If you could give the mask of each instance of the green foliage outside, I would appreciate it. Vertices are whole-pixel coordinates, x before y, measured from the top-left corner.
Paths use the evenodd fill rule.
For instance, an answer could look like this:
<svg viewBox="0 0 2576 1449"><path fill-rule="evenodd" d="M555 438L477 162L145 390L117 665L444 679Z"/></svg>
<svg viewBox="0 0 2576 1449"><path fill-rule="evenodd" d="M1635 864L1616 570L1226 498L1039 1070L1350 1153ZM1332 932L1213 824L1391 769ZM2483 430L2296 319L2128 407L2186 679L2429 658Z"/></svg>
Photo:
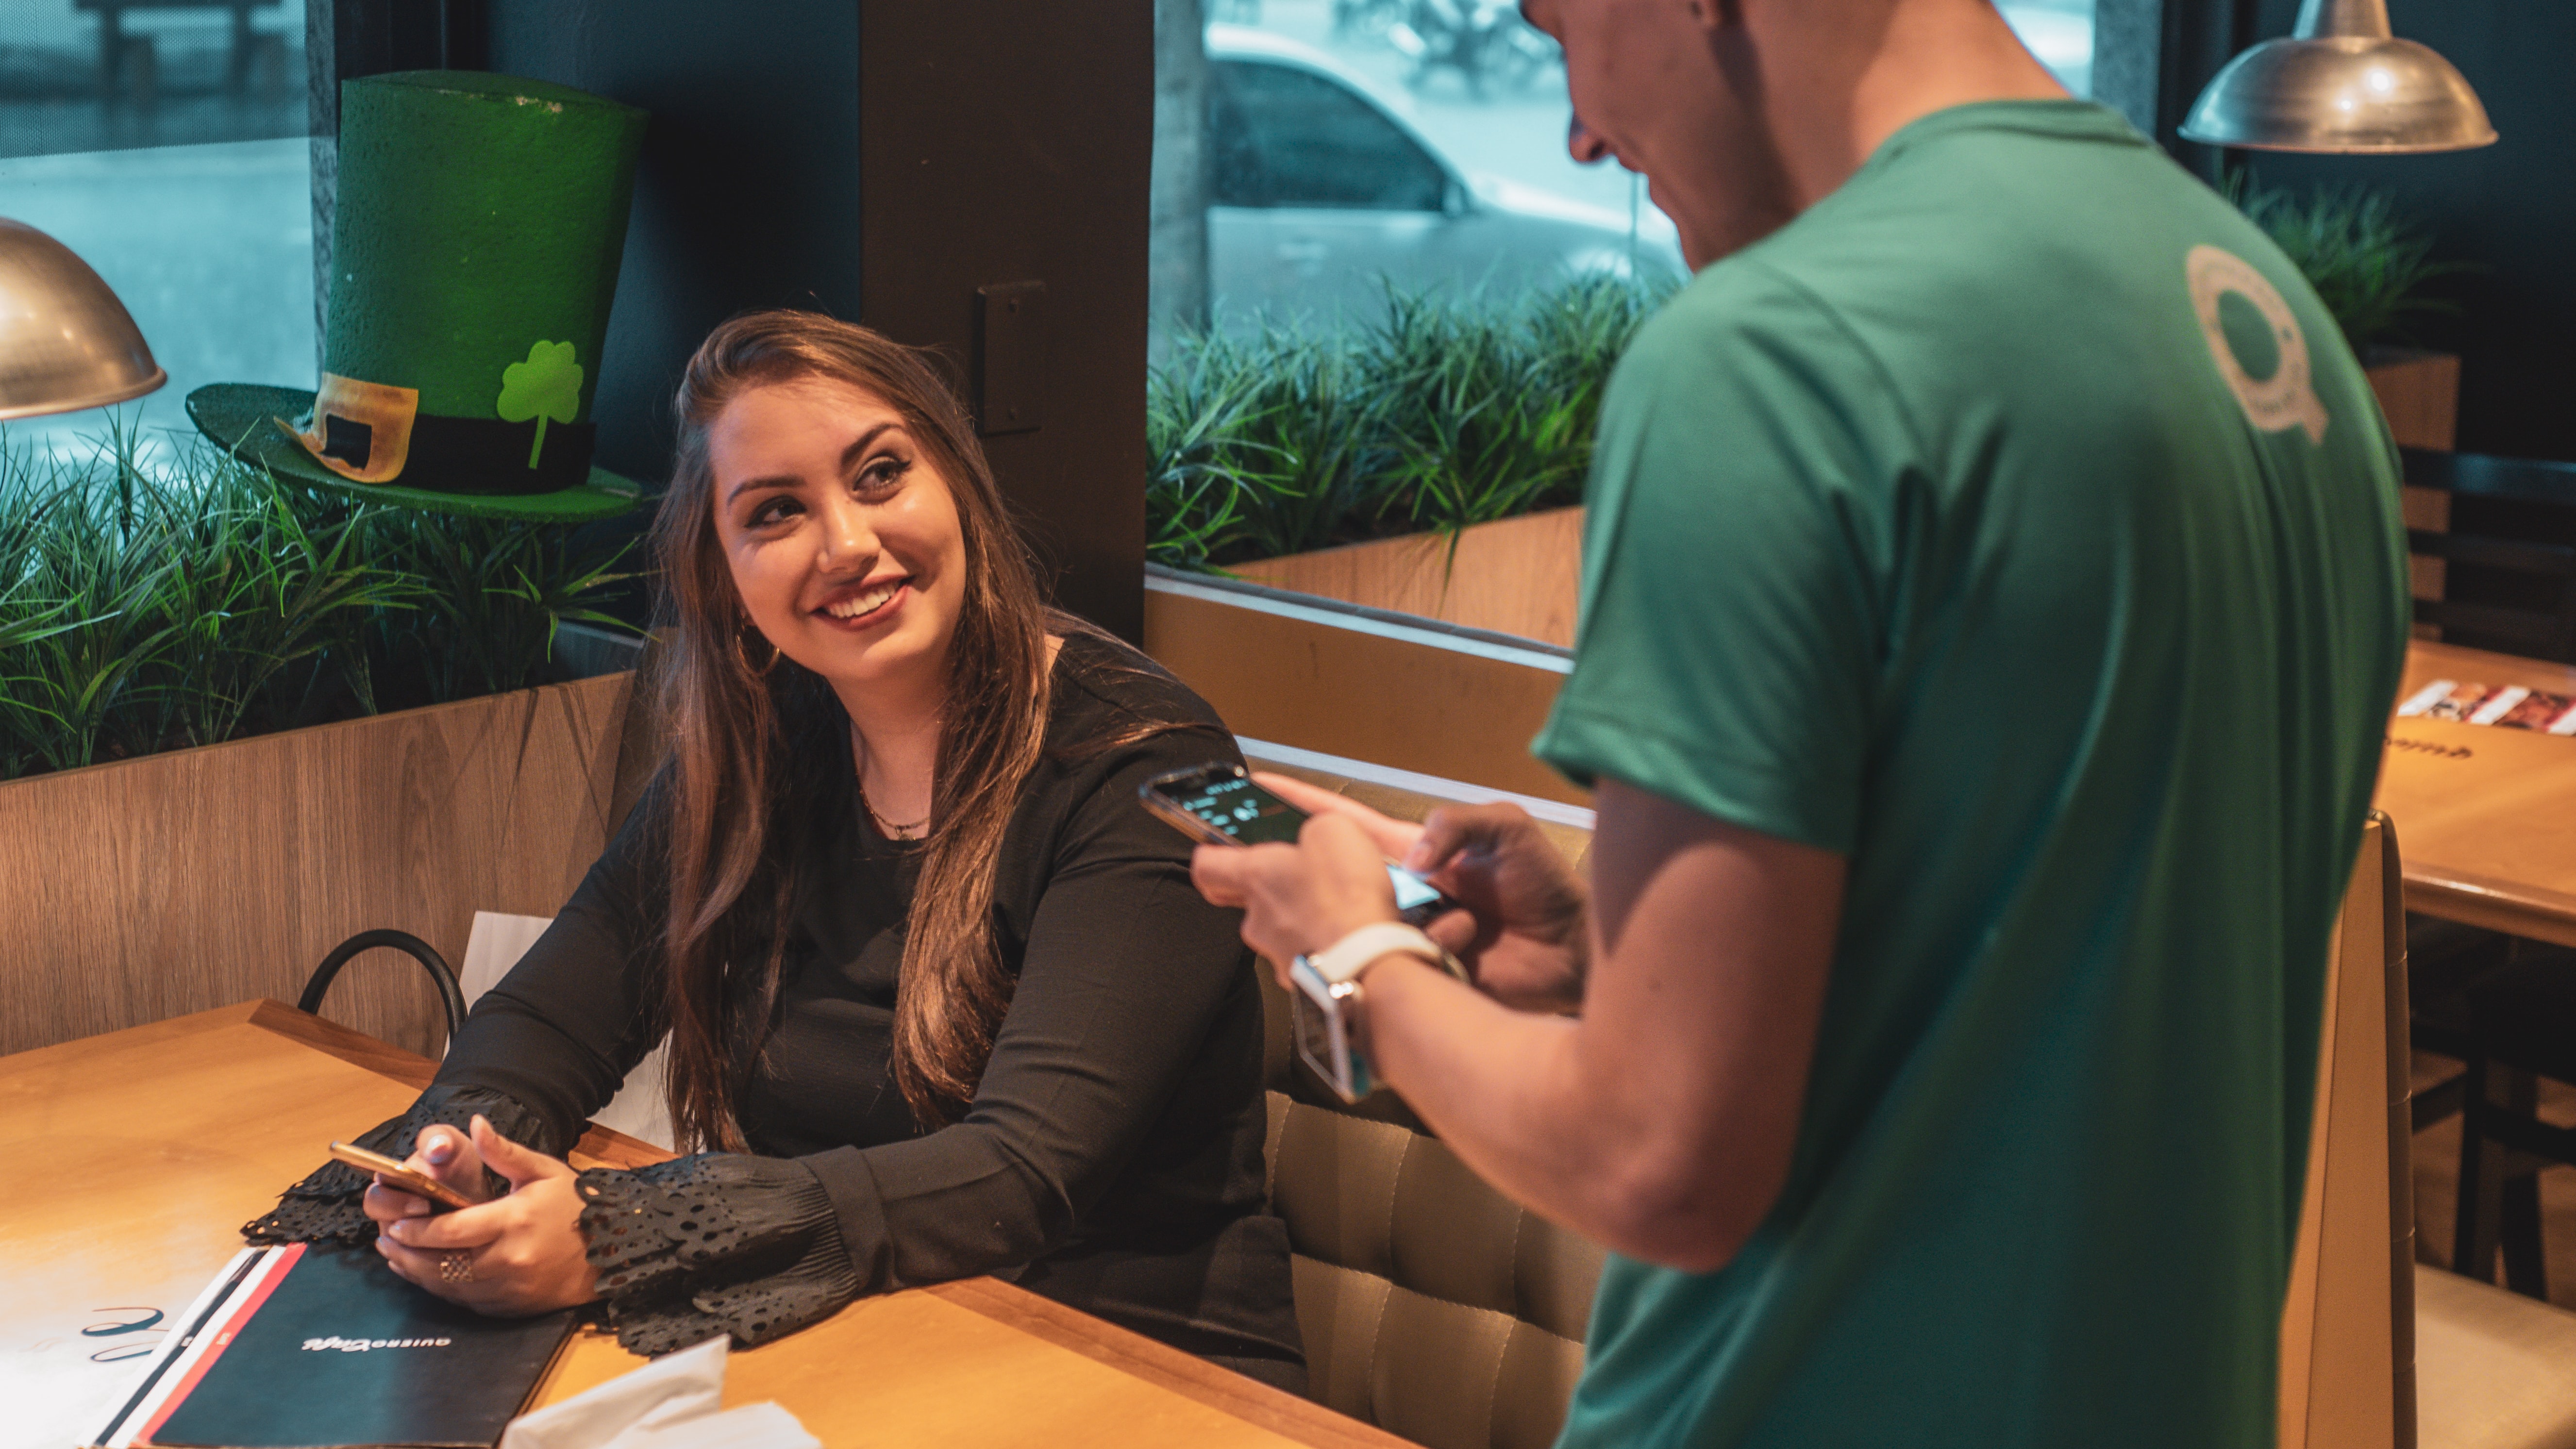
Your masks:
<svg viewBox="0 0 2576 1449"><path fill-rule="evenodd" d="M2372 344L2411 341L2406 325L2410 318L2458 312L2456 304L2423 294L2426 282L2473 269L2466 264L2432 261L2433 242L2396 212L2387 194L2360 188L2320 187L2306 194L2250 185L2242 172L2232 177L2226 193L2278 245L2314 287L2357 355L2365 355Z"/></svg>
<svg viewBox="0 0 2576 1449"><path fill-rule="evenodd" d="M199 443L165 466L139 462L133 435L113 426L90 458L70 461L0 440L0 779L525 687L545 680L557 624L573 621L625 628L598 608L623 554L585 547L564 526L456 518L365 504L248 469Z"/></svg>
<svg viewBox="0 0 2576 1449"><path fill-rule="evenodd" d="M1580 501L1603 389L1620 353L1670 285L1596 276L1512 298L1444 291L1391 294L1384 321L1324 332L1265 317L1246 329L1183 336L1148 380L1148 555L1155 563L1200 570L1367 539L1465 526Z"/></svg>

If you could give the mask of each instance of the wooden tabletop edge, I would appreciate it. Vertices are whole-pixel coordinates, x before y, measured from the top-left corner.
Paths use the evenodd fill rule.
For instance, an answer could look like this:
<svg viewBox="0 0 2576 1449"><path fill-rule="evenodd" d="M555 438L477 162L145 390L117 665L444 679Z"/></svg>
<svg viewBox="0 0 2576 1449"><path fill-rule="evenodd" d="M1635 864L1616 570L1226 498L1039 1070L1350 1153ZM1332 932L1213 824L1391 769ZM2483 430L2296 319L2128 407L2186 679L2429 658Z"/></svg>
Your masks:
<svg viewBox="0 0 2576 1449"><path fill-rule="evenodd" d="M249 1023L348 1063L389 1078L417 1090L425 1089L435 1077L436 1062L274 999L264 999L250 1004Z"/></svg>
<svg viewBox="0 0 2576 1449"><path fill-rule="evenodd" d="M1142 1379L1297 1442L1323 1449L1419 1449L1412 1442L1303 1398L1223 1368L1181 1350L996 1279L975 1278L926 1286L925 1292Z"/></svg>
<svg viewBox="0 0 2576 1449"><path fill-rule="evenodd" d="M419 1091L427 1088L435 1078L437 1063L272 999L245 1004L247 1019L255 1025L346 1062L377 1073ZM668 1160L675 1154L613 1129L591 1123L566 1155L574 1166L630 1169ZM244 1008L225 1008L227 1014Z"/></svg>

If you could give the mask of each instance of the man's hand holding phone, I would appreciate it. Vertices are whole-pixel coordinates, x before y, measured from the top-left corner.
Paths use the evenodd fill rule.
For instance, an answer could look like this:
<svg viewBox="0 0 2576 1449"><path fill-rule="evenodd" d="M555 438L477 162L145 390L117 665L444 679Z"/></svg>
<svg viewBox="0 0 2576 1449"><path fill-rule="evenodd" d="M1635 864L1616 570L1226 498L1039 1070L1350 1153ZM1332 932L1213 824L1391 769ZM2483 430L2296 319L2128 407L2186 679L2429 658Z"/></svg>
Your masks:
<svg viewBox="0 0 2576 1449"><path fill-rule="evenodd" d="M379 1225L378 1250L398 1275L438 1296L492 1314L520 1317L589 1302L596 1296L596 1272L589 1263L572 1167L504 1138L481 1116L474 1117L470 1134L442 1124L421 1130L404 1168L429 1176L469 1200L472 1206L441 1212L427 1199L377 1178L363 1196L364 1212ZM511 1184L506 1196L486 1197L486 1165Z"/></svg>
<svg viewBox="0 0 2576 1449"><path fill-rule="evenodd" d="M1381 866L1374 884L1363 867L1388 858L1428 880L1467 909L1451 910L1423 925L1425 932L1466 964L1476 985L1507 1005L1530 1010L1570 1011L1581 999L1588 931L1585 895L1572 869L1524 811L1510 805L1443 806L1422 825L1390 818L1360 803L1289 777L1262 771L1254 780L1312 817L1289 854L1202 847L1193 859L1193 878L1210 901L1246 909L1245 938L1282 970L1294 955L1327 947L1358 926L1395 917Z"/></svg>

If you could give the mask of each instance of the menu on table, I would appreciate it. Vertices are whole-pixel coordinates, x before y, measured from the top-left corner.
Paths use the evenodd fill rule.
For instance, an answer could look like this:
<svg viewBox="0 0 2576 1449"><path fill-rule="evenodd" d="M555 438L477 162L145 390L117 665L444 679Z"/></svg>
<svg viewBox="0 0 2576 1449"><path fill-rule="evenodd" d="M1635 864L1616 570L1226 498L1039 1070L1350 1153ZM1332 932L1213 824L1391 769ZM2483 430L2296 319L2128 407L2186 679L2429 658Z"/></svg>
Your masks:
<svg viewBox="0 0 2576 1449"><path fill-rule="evenodd" d="M2529 730L2564 736L2576 735L2576 696L2532 690L2521 686L2489 686L2477 683L2440 679L2432 681L2401 702L2394 713L2401 718L2418 718Z"/></svg>

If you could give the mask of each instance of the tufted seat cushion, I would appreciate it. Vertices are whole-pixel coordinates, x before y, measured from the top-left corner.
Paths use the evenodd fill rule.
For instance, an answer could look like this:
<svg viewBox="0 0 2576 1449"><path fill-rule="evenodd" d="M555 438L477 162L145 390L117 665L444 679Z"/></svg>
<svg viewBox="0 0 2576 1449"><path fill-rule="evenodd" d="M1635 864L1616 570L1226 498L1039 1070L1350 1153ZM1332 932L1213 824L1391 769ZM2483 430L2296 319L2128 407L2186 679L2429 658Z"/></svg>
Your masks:
<svg viewBox="0 0 2576 1449"><path fill-rule="evenodd" d="M1502 1198L1437 1140L1401 1126L1304 1103L1269 1093L1273 1207L1288 1224L1312 1396L1329 1406L1436 1449L1543 1449L1555 1439L1583 1361L1582 1341L1603 1255L1598 1247Z"/></svg>

